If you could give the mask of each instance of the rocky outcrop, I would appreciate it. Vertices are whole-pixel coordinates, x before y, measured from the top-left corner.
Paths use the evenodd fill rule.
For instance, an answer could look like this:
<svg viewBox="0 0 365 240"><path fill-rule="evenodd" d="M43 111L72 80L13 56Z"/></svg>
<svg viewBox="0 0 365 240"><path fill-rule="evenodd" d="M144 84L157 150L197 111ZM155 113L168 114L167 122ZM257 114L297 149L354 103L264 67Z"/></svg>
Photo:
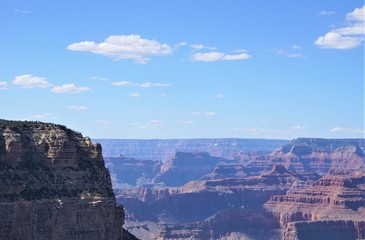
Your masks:
<svg viewBox="0 0 365 240"><path fill-rule="evenodd" d="M275 195L285 194L289 190L296 186L303 185L309 178L314 182L313 175L303 177L299 174L291 173L281 166L276 166L271 170L259 176L242 178L205 180L192 181L180 187L168 188L149 188L116 190L117 201L123 203L129 213L129 219L135 223L128 226L128 230L144 239L153 239L159 236L163 239L217 239L235 232L241 236L250 236L254 239L271 239L267 236L280 234L279 223L272 213L262 208L263 204ZM141 228L146 230L141 232Z"/></svg>
<svg viewBox="0 0 365 240"><path fill-rule="evenodd" d="M116 157L122 155L138 159L149 160L161 160L164 162L174 157L176 152L206 152L213 156L232 159L244 152L250 152L269 153L278 147L287 144L287 140L254 139L224 138L212 138L210 139L154 139L150 140L132 139L96 139L94 140L102 144L104 157Z"/></svg>
<svg viewBox="0 0 365 240"><path fill-rule="evenodd" d="M70 239L74 240L89 239L123 239L122 227L124 222L124 210L117 205L112 189L110 176L104 164L100 144L92 144L89 138L85 138L80 134L60 125L36 122L7 121L1 119L0 124L0 239L20 239L24 240L51 239Z"/></svg>
<svg viewBox="0 0 365 240"><path fill-rule="evenodd" d="M307 221L291 222L287 224L284 234L284 239L287 240L326 240L348 240L365 239L365 221L356 221L334 220L318 220L316 221Z"/></svg>
<svg viewBox="0 0 365 240"><path fill-rule="evenodd" d="M228 178L242 178L248 176L248 171L243 165L237 164L233 164L231 165L220 165L215 168L214 168L213 172L206 175L201 178L203 180L223 179Z"/></svg>
<svg viewBox="0 0 365 240"><path fill-rule="evenodd" d="M267 170L276 164L280 164L286 167L288 170L302 173L305 172L314 172L323 176L333 171L347 171L348 173L352 172L365 170L365 161L364 154L365 150L364 143L364 139L327 139L305 138L300 138L294 140L290 143L279 148L266 157L259 157L250 163L245 167L250 167L262 171Z"/></svg>
<svg viewBox="0 0 365 240"><path fill-rule="evenodd" d="M117 157L109 157L105 158L106 165L112 174L112 178L113 188L118 189L122 188L135 187L145 187L154 186L153 179L160 171L162 165L162 161L142 160L130 158L123 156Z"/></svg>
<svg viewBox="0 0 365 240"><path fill-rule="evenodd" d="M278 219L283 229L284 239L297 239L301 240L312 239L361 239L365 238L365 222L364 218L365 214L365 173L355 173L351 176L341 175L328 175L301 190L291 191L284 195L273 196L265 205L265 208L273 213ZM333 231L324 238L325 231ZM319 230L323 228L327 230Z"/></svg>
<svg viewBox="0 0 365 240"><path fill-rule="evenodd" d="M190 181L199 180L203 176L207 174L212 172L217 165L237 163L237 162L233 160L229 160L219 157L214 157L206 153L197 153L181 152L177 152L173 158L164 163L161 167L161 171L157 175L154 180L155 183L162 183L168 186L173 187L180 186Z"/></svg>

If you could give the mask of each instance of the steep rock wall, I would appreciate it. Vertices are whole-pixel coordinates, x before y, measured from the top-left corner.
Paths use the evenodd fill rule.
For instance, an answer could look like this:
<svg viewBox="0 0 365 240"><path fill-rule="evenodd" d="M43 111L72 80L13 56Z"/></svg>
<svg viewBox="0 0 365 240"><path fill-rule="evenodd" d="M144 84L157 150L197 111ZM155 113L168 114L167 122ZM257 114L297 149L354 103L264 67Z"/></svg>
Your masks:
<svg viewBox="0 0 365 240"><path fill-rule="evenodd" d="M112 189L109 173L105 167L102 156L100 144L92 144L89 138L85 138L80 134L60 125L42 123L38 122L28 122L0 120L0 239L20 239L24 240L53 239L70 239L74 240L89 239L123 239L122 227L124 222L124 210L117 205Z"/></svg>

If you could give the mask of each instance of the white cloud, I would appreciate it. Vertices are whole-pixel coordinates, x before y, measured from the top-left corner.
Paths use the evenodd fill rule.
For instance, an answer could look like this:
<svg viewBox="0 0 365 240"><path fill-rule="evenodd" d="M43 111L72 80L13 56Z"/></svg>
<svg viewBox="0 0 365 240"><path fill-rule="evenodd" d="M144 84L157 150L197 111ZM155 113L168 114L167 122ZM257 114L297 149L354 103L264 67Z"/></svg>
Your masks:
<svg viewBox="0 0 365 240"><path fill-rule="evenodd" d="M157 120L151 120L151 121L145 124L135 123L133 124L135 128L140 129L161 129L159 128L163 127L163 123L161 121Z"/></svg>
<svg viewBox="0 0 365 240"><path fill-rule="evenodd" d="M32 12L29 10L15 9L14 12L16 13L25 14L29 14Z"/></svg>
<svg viewBox="0 0 365 240"><path fill-rule="evenodd" d="M335 32L329 32L324 36L322 36L318 38L315 42L316 45L322 48L333 49L350 49L358 47L362 43L363 39L362 37L345 36L339 33Z"/></svg>
<svg viewBox="0 0 365 240"><path fill-rule="evenodd" d="M290 58L298 58L303 57L303 55L299 53L289 53L288 51L278 48L274 48L272 51L279 55L284 56ZM294 48L297 49L299 48ZM296 46L295 44L294 46Z"/></svg>
<svg viewBox="0 0 365 240"><path fill-rule="evenodd" d="M130 93L128 96L138 98L136 97L140 97L140 93Z"/></svg>
<svg viewBox="0 0 365 240"><path fill-rule="evenodd" d="M363 7L357 8L352 12L347 14L346 19L348 20L346 27L337 28L327 33L323 36L318 37L314 42L318 47L328 49L350 49L355 48L361 45L364 40L364 27L365 29L364 20L364 5Z"/></svg>
<svg viewBox="0 0 365 240"><path fill-rule="evenodd" d="M225 96L222 94L218 94L214 97L219 98L223 98Z"/></svg>
<svg viewBox="0 0 365 240"><path fill-rule="evenodd" d="M185 46L188 44L185 42L182 42L175 44L175 49L179 48L180 47Z"/></svg>
<svg viewBox="0 0 365 240"><path fill-rule="evenodd" d="M117 86L134 86L136 85L128 81L116 81L118 82L113 82L112 85Z"/></svg>
<svg viewBox="0 0 365 240"><path fill-rule="evenodd" d="M327 11L323 10L317 14L322 15L332 15L337 13L334 11Z"/></svg>
<svg viewBox="0 0 365 240"><path fill-rule="evenodd" d="M302 49L302 46L294 44L294 45L291 46L292 49Z"/></svg>
<svg viewBox="0 0 365 240"><path fill-rule="evenodd" d="M156 87L169 87L172 85L170 84L164 83L160 83L144 82L146 83L142 83L138 85L143 88Z"/></svg>
<svg viewBox="0 0 365 240"><path fill-rule="evenodd" d="M216 116L219 114L215 112L191 112L190 115L193 116Z"/></svg>
<svg viewBox="0 0 365 240"><path fill-rule="evenodd" d="M174 49L166 44L162 44L155 40L144 39L139 35L135 35L113 35L109 37L102 42L98 43L91 41L86 41L72 44L67 47L68 50L89 52L109 57L115 60L128 59L132 59L136 63L147 63L150 59L151 56L159 56L168 55L172 53Z"/></svg>
<svg viewBox="0 0 365 240"><path fill-rule="evenodd" d="M260 134L264 134L279 133L279 131L275 129L259 128L235 128L232 130L239 132L246 132L250 134L256 135Z"/></svg>
<svg viewBox="0 0 365 240"><path fill-rule="evenodd" d="M51 90L51 92L55 93L64 94L76 94L87 91L91 91L91 89L87 87L78 87L74 84L63 84L65 85L53 87Z"/></svg>
<svg viewBox="0 0 365 240"><path fill-rule="evenodd" d="M73 106L69 106L68 109L75 110L86 110L87 108L87 107L83 105L78 105L80 106L76 105L71 105Z"/></svg>
<svg viewBox="0 0 365 240"><path fill-rule="evenodd" d="M148 96L153 97L166 97L166 94L162 93L163 94L151 94Z"/></svg>
<svg viewBox="0 0 365 240"><path fill-rule="evenodd" d="M9 90L8 83L5 81L0 81L0 90Z"/></svg>
<svg viewBox="0 0 365 240"><path fill-rule="evenodd" d="M363 134L365 133L364 129L356 128L348 128L340 127L337 127L330 129L329 132L334 133L341 133L358 134Z"/></svg>
<svg viewBox="0 0 365 240"><path fill-rule="evenodd" d="M306 127L301 125L298 125L290 127L290 130L305 130L306 128Z"/></svg>
<svg viewBox="0 0 365 240"><path fill-rule="evenodd" d="M364 34L364 24L362 23L356 23L358 24L354 24L348 27L340 28L335 30L335 32L340 34L343 35L359 35Z"/></svg>
<svg viewBox="0 0 365 240"><path fill-rule="evenodd" d="M30 74L26 74L24 75L20 75L15 77L15 79L11 82L15 85L18 85L22 87L23 88L29 89L32 88L47 88L51 86L51 85L45 78L31 75Z"/></svg>
<svg viewBox="0 0 365 240"><path fill-rule="evenodd" d="M107 79L107 78L95 76L93 76L89 79L93 80L104 81L108 80Z"/></svg>
<svg viewBox="0 0 365 240"><path fill-rule="evenodd" d="M170 87L171 85L172 84L164 83L158 83L148 82L140 83L140 84L127 81L116 81L118 82L113 82L112 85L117 86L134 86L143 88L158 87Z"/></svg>
<svg viewBox="0 0 365 240"><path fill-rule="evenodd" d="M33 120L42 119L48 118L52 116L52 114L48 113L41 113L43 114L39 114L31 115L33 116L29 117L29 120Z"/></svg>
<svg viewBox="0 0 365 240"><path fill-rule="evenodd" d="M224 52L208 52L206 53L196 53L191 56L191 61L210 62L228 60L243 60L247 59L251 57L250 55L246 53L234 54L233 55L222 53Z"/></svg>
<svg viewBox="0 0 365 240"><path fill-rule="evenodd" d="M364 22L364 12L365 6L360 7L362 8L355 8L353 12L347 14L346 17L347 20L351 21Z"/></svg>
<svg viewBox="0 0 365 240"><path fill-rule="evenodd" d="M213 50L218 49L215 47L207 46L200 44L194 44L189 46L191 46L191 48L198 50L204 49Z"/></svg>
<svg viewBox="0 0 365 240"><path fill-rule="evenodd" d="M195 124L195 122L190 120L178 120L177 123L181 125L191 125Z"/></svg>
<svg viewBox="0 0 365 240"><path fill-rule="evenodd" d="M95 121L98 125L99 123L99 126L104 127L106 128L111 126L112 124L113 123L107 120L97 120Z"/></svg>

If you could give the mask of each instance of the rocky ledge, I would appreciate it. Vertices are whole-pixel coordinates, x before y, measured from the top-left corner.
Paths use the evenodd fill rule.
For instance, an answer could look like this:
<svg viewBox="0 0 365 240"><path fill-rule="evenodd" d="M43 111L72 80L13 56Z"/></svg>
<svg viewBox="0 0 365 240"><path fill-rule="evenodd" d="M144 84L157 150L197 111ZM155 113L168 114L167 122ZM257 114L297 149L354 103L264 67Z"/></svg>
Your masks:
<svg viewBox="0 0 365 240"><path fill-rule="evenodd" d="M0 239L30 239L34 240L43 239L70 239L74 240L83 239L123 239L124 212L121 206L117 206L111 183L109 172L105 167L100 144L92 144L89 138L84 138L80 133L72 131L64 126L49 123L0 120Z"/></svg>

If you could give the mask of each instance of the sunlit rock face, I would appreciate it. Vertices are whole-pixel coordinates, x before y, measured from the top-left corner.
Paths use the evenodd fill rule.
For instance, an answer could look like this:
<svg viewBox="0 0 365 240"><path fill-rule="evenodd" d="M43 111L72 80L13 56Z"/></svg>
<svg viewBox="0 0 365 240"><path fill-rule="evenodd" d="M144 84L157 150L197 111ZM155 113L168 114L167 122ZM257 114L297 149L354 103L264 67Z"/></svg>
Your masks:
<svg viewBox="0 0 365 240"><path fill-rule="evenodd" d="M122 208L117 206L113 192L109 173L104 164L101 145L91 143L90 138L85 138L79 133L60 125L36 122L6 121L0 119L0 239L81 239L123 239L123 234L124 212Z"/></svg>

